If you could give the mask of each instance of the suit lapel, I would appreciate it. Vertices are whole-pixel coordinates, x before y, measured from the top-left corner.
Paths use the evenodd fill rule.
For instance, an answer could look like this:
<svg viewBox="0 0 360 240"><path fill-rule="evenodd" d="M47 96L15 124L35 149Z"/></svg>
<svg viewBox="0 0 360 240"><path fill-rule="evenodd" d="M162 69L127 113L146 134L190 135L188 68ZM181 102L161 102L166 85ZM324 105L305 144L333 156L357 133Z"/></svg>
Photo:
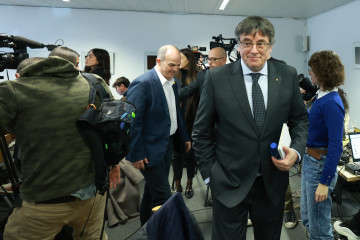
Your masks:
<svg viewBox="0 0 360 240"><path fill-rule="evenodd" d="M266 128L272 124L268 121L270 121L271 117L275 112L276 115L276 111L279 94L281 82L283 81L282 77L275 68L271 61L268 61L268 100L267 105L266 116L263 130L268 129Z"/></svg>
<svg viewBox="0 0 360 240"><path fill-rule="evenodd" d="M233 94L243 113L246 118L249 121L251 128L257 133L258 137L260 133L257 127L251 111L250 104L248 99L244 80L243 75L243 73L240 60L239 60L233 64L232 68L230 68L230 74L227 74L228 78L227 80L229 83L231 91L232 89Z"/></svg>
<svg viewBox="0 0 360 240"><path fill-rule="evenodd" d="M154 67L151 71L152 73L152 83L155 94L155 98L157 95L160 99L162 107L165 112L166 116L170 117L168 106L163 87Z"/></svg>

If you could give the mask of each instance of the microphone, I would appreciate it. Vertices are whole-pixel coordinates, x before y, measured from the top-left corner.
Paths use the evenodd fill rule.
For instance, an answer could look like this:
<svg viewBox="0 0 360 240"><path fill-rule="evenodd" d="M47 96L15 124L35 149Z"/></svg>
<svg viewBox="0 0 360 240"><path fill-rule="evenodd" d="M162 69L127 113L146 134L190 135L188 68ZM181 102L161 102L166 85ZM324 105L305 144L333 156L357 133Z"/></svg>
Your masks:
<svg viewBox="0 0 360 240"><path fill-rule="evenodd" d="M11 36L12 41L16 44L23 45L24 45L30 48L44 48L45 46L45 45L39 42L28 39L23 37L17 36Z"/></svg>
<svg viewBox="0 0 360 240"><path fill-rule="evenodd" d="M272 156L273 156L278 159L281 159L279 152L277 148L278 148L278 145L277 144L273 142L273 143L270 144L270 149L269 149L271 157Z"/></svg>

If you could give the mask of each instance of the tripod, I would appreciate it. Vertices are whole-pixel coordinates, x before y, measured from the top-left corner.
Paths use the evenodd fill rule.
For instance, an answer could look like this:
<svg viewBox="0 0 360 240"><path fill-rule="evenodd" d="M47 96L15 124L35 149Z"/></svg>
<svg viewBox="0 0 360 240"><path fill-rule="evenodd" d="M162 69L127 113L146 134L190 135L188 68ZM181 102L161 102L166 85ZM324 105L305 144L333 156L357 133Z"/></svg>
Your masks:
<svg viewBox="0 0 360 240"><path fill-rule="evenodd" d="M6 190L5 191L6 194L9 199L9 200L13 201L15 196L19 195L19 188L21 183L18 177L10 151L4 134L4 130L0 130L0 149L8 174L11 184L11 186L13 194L8 194Z"/></svg>

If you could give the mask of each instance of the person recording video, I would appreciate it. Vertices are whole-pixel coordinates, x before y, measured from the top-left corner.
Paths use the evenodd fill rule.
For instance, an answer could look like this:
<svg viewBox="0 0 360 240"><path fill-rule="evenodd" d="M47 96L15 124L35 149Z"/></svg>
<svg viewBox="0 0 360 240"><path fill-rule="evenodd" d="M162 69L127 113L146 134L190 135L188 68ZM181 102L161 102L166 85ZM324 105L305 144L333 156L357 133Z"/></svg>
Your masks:
<svg viewBox="0 0 360 240"><path fill-rule="evenodd" d="M16 140L19 147L19 158L21 162L21 173L24 181L20 187L20 196L23 201L22 206L14 209L7 222L4 233L5 239L23 240L28 239L36 240L40 239L51 240L57 235L65 224L73 227L73 238L97 239L101 237L106 197L96 193L95 180L95 170L90 151L82 139L74 123L85 110L88 104L90 87L86 79L79 74L79 70L75 66L76 62L71 62L57 56L52 56L30 64L19 72L20 78L12 81L0 82L0 127L12 126L16 136ZM78 57L73 50L62 47L65 52L74 59ZM111 92L101 78L107 92L111 95ZM103 239L107 239L106 233L102 234Z"/></svg>

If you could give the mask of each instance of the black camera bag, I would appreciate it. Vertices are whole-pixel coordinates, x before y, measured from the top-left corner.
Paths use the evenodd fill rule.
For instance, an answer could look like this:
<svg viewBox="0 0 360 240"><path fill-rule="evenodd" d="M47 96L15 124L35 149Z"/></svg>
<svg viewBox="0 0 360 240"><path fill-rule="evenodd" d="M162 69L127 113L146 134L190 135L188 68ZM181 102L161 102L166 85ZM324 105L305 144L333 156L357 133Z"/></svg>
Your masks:
<svg viewBox="0 0 360 240"><path fill-rule="evenodd" d="M106 192L109 186L109 179L108 175L110 167L119 163L128 153L130 140L130 125L135 116L135 106L128 102L121 100L112 100L104 88L94 75L87 73L81 73L89 83L90 87L89 102L88 108L81 117L77 120L76 124L80 134L88 147L90 148L92 157L95 162L95 173L96 175L95 182L97 190L102 194ZM95 101L97 93L101 101L101 106L97 109L95 106Z"/></svg>

